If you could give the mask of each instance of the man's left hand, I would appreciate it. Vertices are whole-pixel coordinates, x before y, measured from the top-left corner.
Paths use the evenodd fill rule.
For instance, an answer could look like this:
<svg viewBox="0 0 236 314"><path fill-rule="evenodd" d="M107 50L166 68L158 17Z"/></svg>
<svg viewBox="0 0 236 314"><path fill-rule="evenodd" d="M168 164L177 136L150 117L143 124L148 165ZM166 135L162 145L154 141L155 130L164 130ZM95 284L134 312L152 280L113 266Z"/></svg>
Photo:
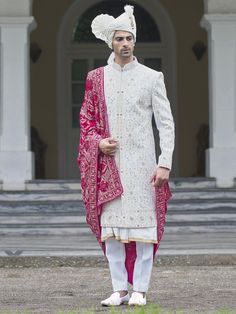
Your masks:
<svg viewBox="0 0 236 314"><path fill-rule="evenodd" d="M157 169L151 178L150 181L151 184L156 187L162 187L169 179L170 170L167 168L162 167L158 167Z"/></svg>

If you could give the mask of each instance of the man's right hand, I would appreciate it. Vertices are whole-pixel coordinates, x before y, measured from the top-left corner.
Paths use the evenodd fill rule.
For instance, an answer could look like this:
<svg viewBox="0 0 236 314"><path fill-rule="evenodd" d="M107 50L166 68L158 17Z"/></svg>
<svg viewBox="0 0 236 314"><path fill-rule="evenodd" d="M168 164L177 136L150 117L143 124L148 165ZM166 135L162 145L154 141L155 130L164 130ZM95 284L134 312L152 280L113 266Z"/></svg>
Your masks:
<svg viewBox="0 0 236 314"><path fill-rule="evenodd" d="M118 140L114 139L116 138L109 137L109 138L102 139L99 143L99 149L102 150L100 151L106 155L113 156L114 156L116 151L118 147Z"/></svg>

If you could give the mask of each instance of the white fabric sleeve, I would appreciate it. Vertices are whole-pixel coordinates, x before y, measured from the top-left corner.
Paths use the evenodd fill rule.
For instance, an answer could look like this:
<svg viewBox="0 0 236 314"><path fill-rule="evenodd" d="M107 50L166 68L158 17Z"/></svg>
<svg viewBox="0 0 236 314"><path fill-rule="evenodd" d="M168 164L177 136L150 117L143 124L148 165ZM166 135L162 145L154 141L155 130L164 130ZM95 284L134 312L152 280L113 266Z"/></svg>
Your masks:
<svg viewBox="0 0 236 314"><path fill-rule="evenodd" d="M171 111L170 104L166 94L166 90L164 82L164 77L162 72L158 72L158 74L154 82L152 94L152 104L156 125L159 132L160 144L161 153L159 157L157 167L165 167L171 170L172 162L172 157L174 148L175 134L175 128L173 118Z"/></svg>

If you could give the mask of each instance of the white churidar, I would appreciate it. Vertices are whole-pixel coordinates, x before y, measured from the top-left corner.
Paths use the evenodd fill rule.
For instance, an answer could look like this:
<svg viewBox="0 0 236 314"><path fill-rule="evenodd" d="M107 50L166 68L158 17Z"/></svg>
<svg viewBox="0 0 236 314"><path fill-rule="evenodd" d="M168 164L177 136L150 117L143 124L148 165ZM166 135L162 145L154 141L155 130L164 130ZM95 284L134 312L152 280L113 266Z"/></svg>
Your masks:
<svg viewBox="0 0 236 314"><path fill-rule="evenodd" d="M150 178L157 167L155 153L155 146L152 125L152 115L154 114L157 126L159 130L161 142L160 141L161 154L159 158L158 165L171 169L173 147L174 149L174 125L169 102L166 96L166 91L163 78L163 74L138 63L137 59L121 68L118 64L114 62L114 54L112 54L108 60L108 64L104 70L104 80L105 96L108 114L108 120L111 136L115 138L119 141L119 147L115 155L116 164L119 171L122 184L125 192L119 197L105 205L102 213L101 222L101 227L138 228L150 228L156 227L155 196L155 192L153 187L150 183ZM137 233L137 237L141 236Z"/></svg>
<svg viewBox="0 0 236 314"><path fill-rule="evenodd" d="M133 278L133 289L134 291L143 292L147 292L148 290L152 272L153 262L153 244L136 242L136 251L137 257L135 262Z"/></svg>
<svg viewBox="0 0 236 314"><path fill-rule="evenodd" d="M229 14L231 8L234 13L236 9L235 1L230 1L217 1L205 1L207 12L211 14L205 14L200 24L208 30L209 64L209 117L210 139L210 147L206 152L206 166L207 176L216 178L218 187L233 187L236 174L236 94L235 90L236 82L236 14Z"/></svg>
<svg viewBox="0 0 236 314"><path fill-rule="evenodd" d="M126 257L124 244L118 241L113 239L106 240L106 255L108 259L112 282L113 287L113 291L128 290L127 273L125 266L125 259ZM153 261L153 244L146 243L136 242L136 251L137 255L134 268L133 283L133 290L141 292L147 292L149 285L152 271Z"/></svg>
<svg viewBox="0 0 236 314"><path fill-rule="evenodd" d="M125 266L125 259L126 257L125 248L124 244L119 242L119 241L113 239L109 239L105 242L106 246L106 255L107 259L108 259L110 272L112 281L113 291L116 292L114 291L128 290L128 277L127 272Z"/></svg>

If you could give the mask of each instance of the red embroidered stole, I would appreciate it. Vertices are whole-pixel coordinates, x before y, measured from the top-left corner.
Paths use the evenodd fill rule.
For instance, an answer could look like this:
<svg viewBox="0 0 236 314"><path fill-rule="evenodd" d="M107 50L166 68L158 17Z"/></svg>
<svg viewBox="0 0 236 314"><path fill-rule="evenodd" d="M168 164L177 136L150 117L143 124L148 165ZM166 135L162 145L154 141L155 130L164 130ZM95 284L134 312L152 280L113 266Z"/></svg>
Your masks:
<svg viewBox="0 0 236 314"><path fill-rule="evenodd" d="M98 142L104 138L110 137L106 105L104 91L104 68L102 67L88 73L86 84L84 101L80 113L80 125L81 127L78 159L77 159L81 175L81 184L83 199L86 210L86 220L102 248L105 254L105 244L101 242L101 229L100 220L103 204L114 199L122 194L123 190L118 171L116 166L114 157L107 156L99 152ZM167 202L171 195L168 183L161 189L156 188L156 205L158 233L157 235L158 243L154 245L154 256L159 246L164 230L165 220L165 216L167 209ZM128 274L128 280L132 285L133 277L133 272L136 255L136 247L135 242L125 244L126 250L126 267Z"/></svg>

